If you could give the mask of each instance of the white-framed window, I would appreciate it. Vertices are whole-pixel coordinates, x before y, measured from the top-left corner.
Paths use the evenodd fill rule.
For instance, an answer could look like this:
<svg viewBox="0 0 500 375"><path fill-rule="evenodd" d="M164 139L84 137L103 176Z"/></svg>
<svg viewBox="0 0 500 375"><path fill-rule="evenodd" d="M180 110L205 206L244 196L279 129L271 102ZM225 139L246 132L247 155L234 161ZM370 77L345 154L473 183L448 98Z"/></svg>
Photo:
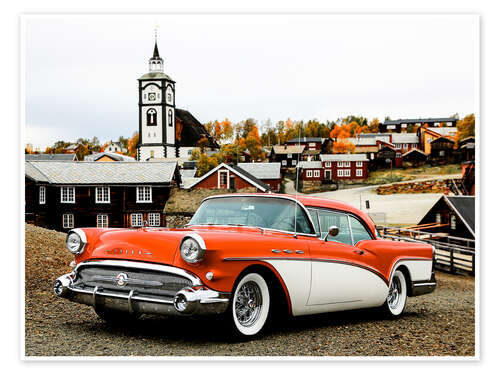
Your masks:
<svg viewBox="0 0 500 375"><path fill-rule="evenodd" d="M337 167L343 167L343 163L344 162L341 161L337 162Z"/></svg>
<svg viewBox="0 0 500 375"><path fill-rule="evenodd" d="M44 186L40 186L39 189L39 204L45 204L46 202L46 187Z"/></svg>
<svg viewBox="0 0 500 375"><path fill-rule="evenodd" d="M142 213L134 213L130 215L131 221L131 226L134 227L141 227L142 225L142 217L143 217Z"/></svg>
<svg viewBox="0 0 500 375"><path fill-rule="evenodd" d="M97 217L97 227L100 228L107 228L108 226L108 215L106 214L98 214Z"/></svg>
<svg viewBox="0 0 500 375"><path fill-rule="evenodd" d="M343 165L345 167L350 167L351 166L351 162L349 161L345 161Z"/></svg>
<svg viewBox="0 0 500 375"><path fill-rule="evenodd" d="M399 152L396 153L396 158L401 158L401 155L403 155Z"/></svg>
<svg viewBox="0 0 500 375"><path fill-rule="evenodd" d="M292 161L292 165L295 165L293 166L297 165L297 160L293 159Z"/></svg>
<svg viewBox="0 0 500 375"><path fill-rule="evenodd" d="M344 177L350 177L351 174L349 173L352 172L348 169L344 170Z"/></svg>
<svg viewBox="0 0 500 375"><path fill-rule="evenodd" d="M441 215L440 213L436 213L436 223L439 223L440 225L441 221Z"/></svg>
<svg viewBox="0 0 500 375"><path fill-rule="evenodd" d="M136 189L136 203L152 203L152 190L151 186L137 186Z"/></svg>
<svg viewBox="0 0 500 375"><path fill-rule="evenodd" d="M73 187L68 187L64 186L62 187L61 188L61 203L75 203L75 188Z"/></svg>
<svg viewBox="0 0 500 375"><path fill-rule="evenodd" d="M224 189L229 188L229 171L225 170L220 170L218 173L218 187L219 189L222 188Z"/></svg>
<svg viewBox="0 0 500 375"><path fill-rule="evenodd" d="M63 228L74 228L74 215L72 214L63 214Z"/></svg>
<svg viewBox="0 0 500 375"><path fill-rule="evenodd" d="M395 148L398 149L402 148L401 147L401 144L395 144Z"/></svg>
<svg viewBox="0 0 500 375"><path fill-rule="evenodd" d="M286 166L287 165L287 161L286 160L282 160L281 164L283 165L281 166Z"/></svg>
<svg viewBox="0 0 500 375"><path fill-rule="evenodd" d="M306 173L306 177L311 178L312 176L312 170L307 170Z"/></svg>
<svg viewBox="0 0 500 375"><path fill-rule="evenodd" d="M313 142L310 142L309 145L309 147L314 147L317 145Z"/></svg>
<svg viewBox="0 0 500 375"><path fill-rule="evenodd" d="M110 203L110 188L108 187L96 187L95 189L96 203Z"/></svg>
<svg viewBox="0 0 500 375"><path fill-rule="evenodd" d="M344 170L340 169L338 169L337 172L337 177L343 177L344 175Z"/></svg>
<svg viewBox="0 0 500 375"><path fill-rule="evenodd" d="M292 154L287 154L287 158L292 158Z"/></svg>
<svg viewBox="0 0 500 375"><path fill-rule="evenodd" d="M452 214L451 216L450 214L450 229L455 230L456 228L456 216Z"/></svg>
<svg viewBox="0 0 500 375"><path fill-rule="evenodd" d="M446 151L443 150L439 151L439 156L445 156L445 152Z"/></svg>
<svg viewBox="0 0 500 375"><path fill-rule="evenodd" d="M149 213L148 216L148 222L149 226L154 227L158 227L160 226L161 218L160 213Z"/></svg>
<svg viewBox="0 0 500 375"><path fill-rule="evenodd" d="M363 167L363 162L361 161L357 161L356 163L356 167Z"/></svg>
<svg viewBox="0 0 500 375"><path fill-rule="evenodd" d="M314 177L320 177L320 171L318 170L314 170Z"/></svg>
<svg viewBox="0 0 500 375"><path fill-rule="evenodd" d="M388 125L387 128L388 130L392 130L396 128L396 126L394 125Z"/></svg>
<svg viewBox="0 0 500 375"><path fill-rule="evenodd" d="M403 149L408 149L408 144L404 143L406 144L403 144Z"/></svg>
<svg viewBox="0 0 500 375"><path fill-rule="evenodd" d="M331 167L331 163L332 162L329 161L325 162L325 166L326 168L330 168Z"/></svg>
<svg viewBox="0 0 500 375"><path fill-rule="evenodd" d="M363 170L361 169L356 169L356 177L362 177L363 175Z"/></svg>

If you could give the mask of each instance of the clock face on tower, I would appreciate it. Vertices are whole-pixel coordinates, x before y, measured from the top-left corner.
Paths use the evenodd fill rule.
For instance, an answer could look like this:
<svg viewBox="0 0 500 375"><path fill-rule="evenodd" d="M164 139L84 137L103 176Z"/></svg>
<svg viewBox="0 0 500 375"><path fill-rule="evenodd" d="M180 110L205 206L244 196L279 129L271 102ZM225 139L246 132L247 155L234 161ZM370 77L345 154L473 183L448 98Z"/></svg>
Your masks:
<svg viewBox="0 0 500 375"><path fill-rule="evenodd" d="M156 94L154 93L149 93L148 96L148 100L153 101L156 99Z"/></svg>

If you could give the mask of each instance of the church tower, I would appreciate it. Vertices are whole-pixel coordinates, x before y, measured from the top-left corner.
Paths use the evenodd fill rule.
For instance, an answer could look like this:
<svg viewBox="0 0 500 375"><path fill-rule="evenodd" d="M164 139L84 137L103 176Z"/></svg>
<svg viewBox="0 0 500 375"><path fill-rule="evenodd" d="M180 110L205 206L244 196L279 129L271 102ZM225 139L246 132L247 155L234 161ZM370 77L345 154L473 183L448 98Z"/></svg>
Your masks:
<svg viewBox="0 0 500 375"><path fill-rule="evenodd" d="M138 78L139 86L139 138L137 148L137 161L145 161L150 158L167 158L175 157L175 82L169 76L164 73L163 59L159 55L156 36L153 55L149 60L149 72Z"/></svg>

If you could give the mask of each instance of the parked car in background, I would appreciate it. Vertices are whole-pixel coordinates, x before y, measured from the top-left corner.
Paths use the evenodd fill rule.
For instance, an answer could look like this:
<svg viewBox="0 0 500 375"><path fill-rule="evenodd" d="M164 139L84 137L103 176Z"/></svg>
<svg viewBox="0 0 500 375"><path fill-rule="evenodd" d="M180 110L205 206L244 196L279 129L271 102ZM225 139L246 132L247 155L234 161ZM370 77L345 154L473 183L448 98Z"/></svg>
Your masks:
<svg viewBox="0 0 500 375"><path fill-rule="evenodd" d="M181 229L154 228L122 229L83 228L71 230L67 237L67 247L75 256L76 265L73 271L57 279L53 288L56 294L69 300L93 306L99 316L110 322L128 321L145 313L186 315L225 314L228 323L236 334L250 336L260 333L268 322L271 310L295 316L345 310L377 307L392 317L401 316L408 297L432 292L436 285L433 266L434 248L427 244L386 241L379 239L373 221L364 213L345 203L314 197L256 193L213 196L204 200L188 225Z"/></svg>

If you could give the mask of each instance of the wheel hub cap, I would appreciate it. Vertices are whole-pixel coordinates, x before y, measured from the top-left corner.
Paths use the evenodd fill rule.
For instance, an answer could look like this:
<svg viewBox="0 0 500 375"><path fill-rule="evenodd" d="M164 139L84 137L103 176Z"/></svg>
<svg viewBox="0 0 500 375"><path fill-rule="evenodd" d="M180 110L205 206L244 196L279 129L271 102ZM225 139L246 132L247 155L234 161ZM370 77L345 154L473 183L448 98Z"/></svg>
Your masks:
<svg viewBox="0 0 500 375"><path fill-rule="evenodd" d="M249 281L242 285L235 297L235 311L238 322L243 326L248 327L253 325L257 320L259 318L262 306L262 296L260 288L255 282Z"/></svg>

